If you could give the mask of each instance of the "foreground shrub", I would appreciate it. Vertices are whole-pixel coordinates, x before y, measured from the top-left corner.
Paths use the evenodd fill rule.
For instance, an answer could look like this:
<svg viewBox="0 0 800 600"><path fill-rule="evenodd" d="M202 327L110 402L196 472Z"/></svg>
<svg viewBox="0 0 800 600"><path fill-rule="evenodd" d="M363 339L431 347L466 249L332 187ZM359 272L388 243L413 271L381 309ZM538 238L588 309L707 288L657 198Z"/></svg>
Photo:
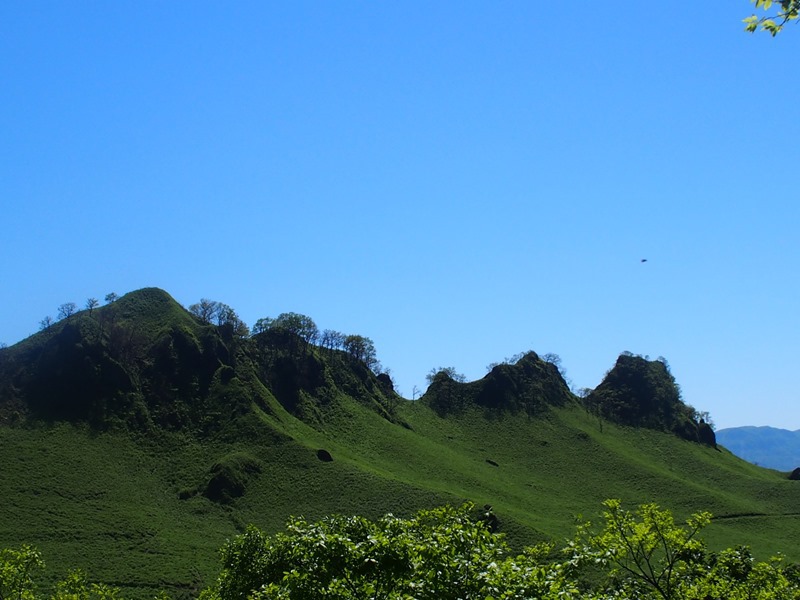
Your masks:
<svg viewBox="0 0 800 600"><path fill-rule="evenodd" d="M249 597L292 599L332 598L339 599L426 599L549 598L571 598L576 590L566 579L563 565L546 563L539 560L551 547L532 548L518 558L504 557L509 550L502 537L491 533L484 523L471 518L471 505L456 509L448 507L422 511L410 519L401 519L389 515L375 522L359 517L330 517L312 525L298 518L290 522L287 532L270 537L253 528L227 544L222 551L223 569L216 584L205 593L208 599L243 600Z"/></svg>

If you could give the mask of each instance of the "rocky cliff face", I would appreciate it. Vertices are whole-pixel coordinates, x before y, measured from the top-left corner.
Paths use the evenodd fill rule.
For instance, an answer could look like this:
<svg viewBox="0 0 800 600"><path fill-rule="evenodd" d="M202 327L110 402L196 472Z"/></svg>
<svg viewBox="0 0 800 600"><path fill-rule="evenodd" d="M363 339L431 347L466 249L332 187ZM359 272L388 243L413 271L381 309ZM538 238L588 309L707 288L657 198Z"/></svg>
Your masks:
<svg viewBox="0 0 800 600"><path fill-rule="evenodd" d="M670 432L692 441L698 441L711 445L716 444L713 430L700 419L696 410L682 401L680 390L665 361L661 360L651 361L639 356L622 354L599 386L586 397L586 404L603 417L621 424Z"/></svg>

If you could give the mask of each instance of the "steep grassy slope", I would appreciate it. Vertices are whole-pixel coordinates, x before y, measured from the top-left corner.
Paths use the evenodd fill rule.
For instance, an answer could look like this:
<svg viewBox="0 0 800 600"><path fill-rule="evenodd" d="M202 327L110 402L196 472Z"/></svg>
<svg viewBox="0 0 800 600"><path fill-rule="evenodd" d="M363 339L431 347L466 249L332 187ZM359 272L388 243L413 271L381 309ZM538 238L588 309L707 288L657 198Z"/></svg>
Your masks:
<svg viewBox="0 0 800 600"><path fill-rule="evenodd" d="M280 529L291 514L315 519L330 513L354 513L376 516L389 511L406 516L419 507L470 500L493 505L502 529L516 546L545 538L564 539L572 533L575 515L596 516L601 499L618 496L631 505L655 500L680 516L707 509L718 517L705 536L719 548L747 542L762 557L780 551L800 561L794 541L800 533L800 517L794 509L799 493L797 483L719 451L663 433L604 424L603 430L579 408L560 408L536 419L509 415L488 421L482 411L468 411L457 418L443 419L421 403L409 404L400 411L414 430L389 423L357 404L341 408L341 414L321 431L308 429L300 439L257 442L258 424L241 441L199 441L168 433L158 440L135 439L120 433L96 433L70 425L26 429L0 428L0 444L6 457L0 475L6 501L0 536L6 544L34 543L44 551L53 578L63 574L68 567L81 566L100 580L124 586L127 593L144 597L161 587L190 595L215 572L216 551L223 541L251 522L272 532ZM242 494L228 503L213 502L200 493L213 477L212 467L233 454L247 454L261 466ZM323 447L334 459L324 463L316 454Z"/></svg>
<svg viewBox="0 0 800 600"><path fill-rule="evenodd" d="M742 461L725 450L678 437L666 415L678 415L682 432L691 431L692 413L680 407L661 366L634 361L623 379L639 391L652 384L672 405L654 407L659 418L642 427L611 421L591 401L582 406L569 392L555 367L530 352L513 365L499 365L482 380L464 384L439 376L420 402L403 401L365 366L343 352L305 344L278 331L242 339L194 318L160 290L141 290L91 314L82 313L5 351L0 366L0 452L0 487L4 494L0 533L3 546L27 542L40 546L49 564L48 577L60 578L68 567L82 567L98 580L123 586L127 594L143 598L164 587L180 596L194 594L216 570L216 549L249 522L272 532L282 528L290 514L314 519L333 512L377 516L388 511L407 516L419 508L466 501L492 505L502 530L515 546L546 538L562 539L572 534L575 515L594 516L604 498L619 497L629 504L656 501L681 517L706 509L718 516L706 536L718 547L749 543L762 558L779 550L798 561L800 483ZM619 408L638 401L611 380L600 391Z"/></svg>

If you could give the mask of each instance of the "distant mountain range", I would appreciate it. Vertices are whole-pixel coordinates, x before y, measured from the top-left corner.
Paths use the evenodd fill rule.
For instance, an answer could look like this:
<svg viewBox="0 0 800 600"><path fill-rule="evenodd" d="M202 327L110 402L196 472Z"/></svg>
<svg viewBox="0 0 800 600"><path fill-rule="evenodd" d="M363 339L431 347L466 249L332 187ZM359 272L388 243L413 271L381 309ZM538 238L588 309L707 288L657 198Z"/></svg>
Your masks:
<svg viewBox="0 0 800 600"><path fill-rule="evenodd" d="M782 471L791 471L800 466L800 430L794 431L766 426L743 426L723 429L716 432L717 441L738 456L756 465Z"/></svg>

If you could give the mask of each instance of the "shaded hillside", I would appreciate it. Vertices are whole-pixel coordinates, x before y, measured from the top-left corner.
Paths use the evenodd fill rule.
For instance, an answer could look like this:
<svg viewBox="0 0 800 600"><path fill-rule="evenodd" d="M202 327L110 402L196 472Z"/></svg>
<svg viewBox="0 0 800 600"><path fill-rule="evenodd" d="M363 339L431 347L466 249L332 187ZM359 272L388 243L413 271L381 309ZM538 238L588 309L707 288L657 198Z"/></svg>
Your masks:
<svg viewBox="0 0 800 600"><path fill-rule="evenodd" d="M135 429L201 427L214 411L210 405L213 385L225 374L222 368L235 365L234 353L224 342L215 328L202 325L164 291L151 288L131 293L104 307L79 312L52 325L21 343L6 349L6 356L0 368L1 388L0 417L6 422L29 418L46 421L86 422L100 428L116 425Z"/></svg>
<svg viewBox="0 0 800 600"><path fill-rule="evenodd" d="M330 413L336 409L338 399L343 396L353 399L391 421L395 416L394 408L400 399L394 390L390 379L376 374L362 361L339 349L326 348L305 342L289 332L278 329L259 333L251 338L247 356L259 384L267 388L289 413L313 425L321 425Z"/></svg>
<svg viewBox="0 0 800 600"><path fill-rule="evenodd" d="M379 379L365 364L342 351L310 344L295 332L276 327L250 337L230 326L230 322L211 323L190 313L162 290L150 288L133 292L104 307L78 312L16 345L3 350L0 365L0 423L20 423L26 420L84 422L101 429L111 427L141 431L157 428L196 433L217 431L251 411L252 403L271 413L276 400L290 413L312 423L323 419L325 412L341 393L359 400L389 418L396 396L389 382Z"/></svg>
<svg viewBox="0 0 800 600"><path fill-rule="evenodd" d="M472 406L482 407L489 416L505 412L517 413L523 412L529 415L539 414L553 406L563 406L575 400L556 365L543 360L534 352L527 352L513 364L506 363L497 365L482 379L472 382L460 382L447 370L441 370L432 377L431 384L421 400L442 416L460 413Z"/></svg>
<svg viewBox="0 0 800 600"><path fill-rule="evenodd" d="M767 427L744 426L723 429L716 432L718 442L743 459L760 466L783 471L791 471L800 466L800 431L791 431L779 428Z"/></svg>
<svg viewBox="0 0 800 600"><path fill-rule="evenodd" d="M693 407L683 402L679 388L664 359L653 361L627 353L623 353L598 387L590 392L584 400L587 407L598 415L621 424L670 432L690 441L698 441L715 447L716 442L713 430L704 421Z"/></svg>

